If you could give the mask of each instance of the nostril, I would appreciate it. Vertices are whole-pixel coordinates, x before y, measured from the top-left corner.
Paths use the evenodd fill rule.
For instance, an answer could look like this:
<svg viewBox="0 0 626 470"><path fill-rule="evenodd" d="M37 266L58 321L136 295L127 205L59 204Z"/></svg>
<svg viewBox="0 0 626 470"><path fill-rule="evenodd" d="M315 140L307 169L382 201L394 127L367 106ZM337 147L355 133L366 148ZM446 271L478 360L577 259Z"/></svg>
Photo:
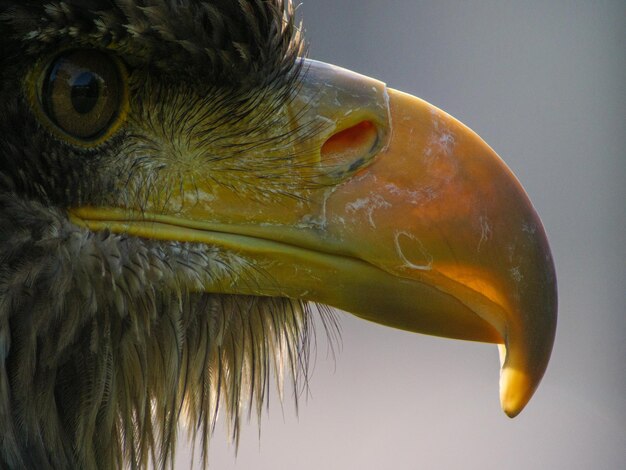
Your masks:
<svg viewBox="0 0 626 470"><path fill-rule="evenodd" d="M324 166L342 166L346 165L352 171L360 166L367 160L378 141L378 133L376 125L372 122L368 120L364 120L355 125L340 131L331 136L323 145L321 149L321 161Z"/></svg>

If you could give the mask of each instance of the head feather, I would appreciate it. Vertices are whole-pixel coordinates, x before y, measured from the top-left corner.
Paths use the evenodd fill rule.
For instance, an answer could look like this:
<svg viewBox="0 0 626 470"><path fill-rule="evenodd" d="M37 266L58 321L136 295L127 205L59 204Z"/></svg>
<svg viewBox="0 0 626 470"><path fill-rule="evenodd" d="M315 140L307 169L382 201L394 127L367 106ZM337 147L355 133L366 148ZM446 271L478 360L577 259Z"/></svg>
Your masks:
<svg viewBox="0 0 626 470"><path fill-rule="evenodd" d="M123 175L104 163L129 151L123 131L112 142L90 150L73 148L46 134L29 111L22 95L15 92L32 62L63 47L86 47L112 50L131 66L159 77L160 89L173 82L178 90L198 82L219 95L192 93L199 100L242 93L249 108L261 94L250 90L278 89L284 100L292 94L299 71L297 57L305 52L291 2L259 0L114 0L14 1L0 0L1 56L0 177L0 466L11 468L146 468L150 462L161 468L172 462L179 422L187 420L192 435L201 441L205 464L208 442L220 410L224 411L234 441L238 440L241 419L249 410L260 414L268 394L272 368L280 385L291 376L295 391L306 382L310 342L314 335L312 307L297 300L206 294L202 288L215 277L253 282L261 269L244 257L201 244L151 241L103 232L96 233L71 225L64 210L66 206L115 188L109 181ZM322 309L325 331L335 332L333 315Z"/></svg>

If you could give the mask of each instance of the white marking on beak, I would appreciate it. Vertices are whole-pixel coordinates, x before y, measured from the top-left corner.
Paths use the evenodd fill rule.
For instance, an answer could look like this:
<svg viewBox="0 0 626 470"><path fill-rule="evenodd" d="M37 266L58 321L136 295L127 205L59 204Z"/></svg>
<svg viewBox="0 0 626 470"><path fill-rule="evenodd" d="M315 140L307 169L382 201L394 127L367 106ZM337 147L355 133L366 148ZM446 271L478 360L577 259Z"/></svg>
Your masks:
<svg viewBox="0 0 626 470"><path fill-rule="evenodd" d="M428 271L432 269L433 257L428 252L420 240L412 234L404 231L396 231L394 241L397 254L403 262L405 267L415 270ZM400 238L403 236L414 242L426 263L424 264L417 264L408 259L403 250L401 245Z"/></svg>

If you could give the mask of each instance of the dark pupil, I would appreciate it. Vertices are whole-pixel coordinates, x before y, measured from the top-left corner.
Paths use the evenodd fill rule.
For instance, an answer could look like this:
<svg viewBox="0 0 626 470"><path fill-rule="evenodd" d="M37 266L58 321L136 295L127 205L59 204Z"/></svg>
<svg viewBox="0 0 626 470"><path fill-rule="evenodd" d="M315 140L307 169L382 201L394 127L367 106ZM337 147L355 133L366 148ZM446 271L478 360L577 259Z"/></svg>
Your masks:
<svg viewBox="0 0 626 470"><path fill-rule="evenodd" d="M81 114L86 114L93 110L97 103L99 95L99 83L95 74L91 72L83 72L73 80L71 91L71 98L74 109Z"/></svg>

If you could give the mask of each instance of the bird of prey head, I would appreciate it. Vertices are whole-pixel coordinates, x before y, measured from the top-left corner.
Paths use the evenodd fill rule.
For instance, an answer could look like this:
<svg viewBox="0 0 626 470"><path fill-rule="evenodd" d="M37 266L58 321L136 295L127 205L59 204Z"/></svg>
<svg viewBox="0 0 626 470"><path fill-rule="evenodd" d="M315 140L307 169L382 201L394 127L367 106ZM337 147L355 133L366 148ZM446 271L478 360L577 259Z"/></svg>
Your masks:
<svg viewBox="0 0 626 470"><path fill-rule="evenodd" d="M498 156L474 133L443 111L372 79L306 58L304 43L289 0L0 0L0 467L5 468L100 468L162 466L172 459L178 423L184 420L205 449L219 410L224 412L236 438L242 410L262 408L273 368L280 384L284 376L297 378L306 367L307 341L311 336L312 304L332 306L381 324L422 333L499 344L502 366L499 393L504 411L513 417L525 406L542 377L551 352L556 322L556 285L552 260L543 229L524 191ZM321 307L325 327L332 329L334 319Z"/></svg>

